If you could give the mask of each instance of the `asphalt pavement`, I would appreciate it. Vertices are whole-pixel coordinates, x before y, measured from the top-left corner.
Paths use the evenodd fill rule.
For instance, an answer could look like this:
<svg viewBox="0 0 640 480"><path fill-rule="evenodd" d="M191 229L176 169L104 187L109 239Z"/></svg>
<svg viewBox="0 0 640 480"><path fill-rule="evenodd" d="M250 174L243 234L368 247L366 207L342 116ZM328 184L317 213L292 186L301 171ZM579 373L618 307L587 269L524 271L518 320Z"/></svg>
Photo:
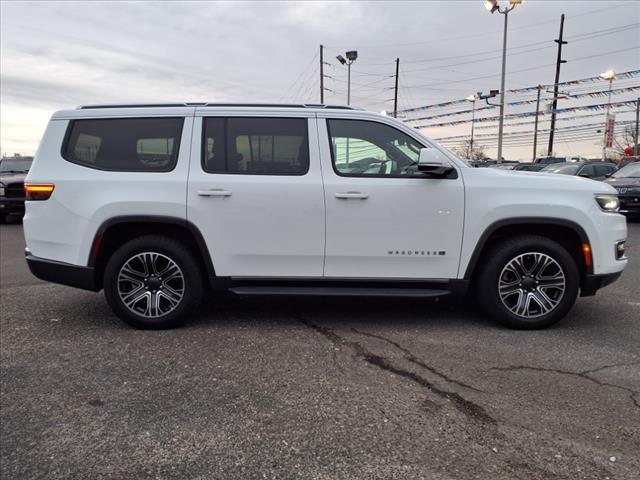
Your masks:
<svg viewBox="0 0 640 480"><path fill-rule="evenodd" d="M30 275L24 262L22 228L19 224L0 226L0 479L401 479L639 479L640 464L640 224L629 224L629 266L619 281L590 298L581 298L564 322L544 331L523 332L503 329L481 315L472 304L458 300L290 299L239 299L229 296L211 296L198 315L181 328L168 331L138 331L125 326L110 311L102 295L41 282Z"/></svg>

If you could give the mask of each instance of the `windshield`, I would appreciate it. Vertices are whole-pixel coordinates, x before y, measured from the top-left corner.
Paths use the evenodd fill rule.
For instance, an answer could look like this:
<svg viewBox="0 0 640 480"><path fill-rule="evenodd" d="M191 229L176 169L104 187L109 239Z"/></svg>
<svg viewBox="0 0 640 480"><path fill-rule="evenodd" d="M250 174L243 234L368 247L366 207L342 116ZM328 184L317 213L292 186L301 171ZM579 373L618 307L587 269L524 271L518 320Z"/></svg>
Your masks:
<svg viewBox="0 0 640 480"><path fill-rule="evenodd" d="M32 158L5 158L0 161L0 172L5 173L24 173L28 172L32 162Z"/></svg>
<svg viewBox="0 0 640 480"><path fill-rule="evenodd" d="M629 164L613 174L611 177L616 178L640 178L640 162Z"/></svg>
<svg viewBox="0 0 640 480"><path fill-rule="evenodd" d="M546 167L541 170L543 172L560 174L571 175L575 175L579 169L580 165L572 164L569 165L565 164L557 164L551 165Z"/></svg>

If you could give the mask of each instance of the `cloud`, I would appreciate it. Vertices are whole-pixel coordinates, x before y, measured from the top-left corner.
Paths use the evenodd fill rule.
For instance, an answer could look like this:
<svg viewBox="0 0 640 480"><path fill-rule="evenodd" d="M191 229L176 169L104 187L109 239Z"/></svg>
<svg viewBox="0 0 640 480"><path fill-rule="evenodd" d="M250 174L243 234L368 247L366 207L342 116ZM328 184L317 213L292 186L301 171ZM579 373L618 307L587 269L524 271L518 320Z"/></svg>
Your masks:
<svg viewBox="0 0 640 480"><path fill-rule="evenodd" d="M467 2L108 2L2 2L0 53L3 127L24 110L52 111L85 103L198 100L223 101L319 101L318 45L325 44L326 102L346 103L346 70L335 61L336 54L356 48L360 55L352 70L353 97L355 105L375 110L391 109L395 57L401 58L400 105L406 107L464 97L470 93L498 88L500 59L478 62L479 57L468 54L485 50L500 57L502 16L487 14L479 1ZM554 63L559 14L567 13L566 35L572 37L639 20L640 12L635 2L525 2L510 15L509 46L548 41L550 49L508 57L508 71ZM563 79L591 76L609 68L620 70L637 68L637 51L575 63L577 57L639 43L638 29L567 45L565 51L569 63L563 65ZM507 89L550 82L553 77L553 67L507 75ZM19 138L28 130L36 143L41 132L40 119L30 131L25 126ZM436 136L467 133L465 127L432 132ZM17 134L19 130L2 128L3 145ZM429 78L442 78L442 84L423 88L411 87L435 83ZM456 62L429 61L430 59L456 57ZM592 145L581 145L583 149L598 150ZM520 156L518 148L508 151Z"/></svg>

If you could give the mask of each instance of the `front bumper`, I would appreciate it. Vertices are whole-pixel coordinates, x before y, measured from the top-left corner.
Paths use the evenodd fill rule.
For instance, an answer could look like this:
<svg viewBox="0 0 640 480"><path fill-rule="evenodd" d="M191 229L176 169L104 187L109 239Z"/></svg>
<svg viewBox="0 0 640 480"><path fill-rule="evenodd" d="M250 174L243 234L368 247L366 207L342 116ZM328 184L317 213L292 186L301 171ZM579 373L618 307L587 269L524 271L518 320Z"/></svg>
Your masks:
<svg viewBox="0 0 640 480"><path fill-rule="evenodd" d="M0 215L3 216L14 215L18 215L23 216L25 212L25 198L10 198L2 197L0 200Z"/></svg>
<svg viewBox="0 0 640 480"><path fill-rule="evenodd" d="M99 291L101 288L96 281L94 268L90 267L74 265L66 263L49 260L33 256L27 249L25 253L27 263L30 270L33 275L42 280L92 291Z"/></svg>
<svg viewBox="0 0 640 480"><path fill-rule="evenodd" d="M583 282L581 286L580 296L582 297L595 295L598 290L616 281L620 276L621 276L622 272L621 270L620 272L605 274L596 275L592 274L587 275Z"/></svg>

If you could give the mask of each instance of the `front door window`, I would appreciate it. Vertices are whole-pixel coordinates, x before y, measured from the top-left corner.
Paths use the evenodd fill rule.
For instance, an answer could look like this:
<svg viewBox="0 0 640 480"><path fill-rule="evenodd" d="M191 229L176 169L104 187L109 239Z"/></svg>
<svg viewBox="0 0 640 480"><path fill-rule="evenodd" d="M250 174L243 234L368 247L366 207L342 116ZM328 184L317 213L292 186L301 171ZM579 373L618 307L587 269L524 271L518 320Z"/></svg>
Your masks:
<svg viewBox="0 0 640 480"><path fill-rule="evenodd" d="M402 177L421 176L417 168L420 150L423 146L406 134L390 126L376 122L359 120L328 120L328 124L334 171L340 176L363 177Z"/></svg>

